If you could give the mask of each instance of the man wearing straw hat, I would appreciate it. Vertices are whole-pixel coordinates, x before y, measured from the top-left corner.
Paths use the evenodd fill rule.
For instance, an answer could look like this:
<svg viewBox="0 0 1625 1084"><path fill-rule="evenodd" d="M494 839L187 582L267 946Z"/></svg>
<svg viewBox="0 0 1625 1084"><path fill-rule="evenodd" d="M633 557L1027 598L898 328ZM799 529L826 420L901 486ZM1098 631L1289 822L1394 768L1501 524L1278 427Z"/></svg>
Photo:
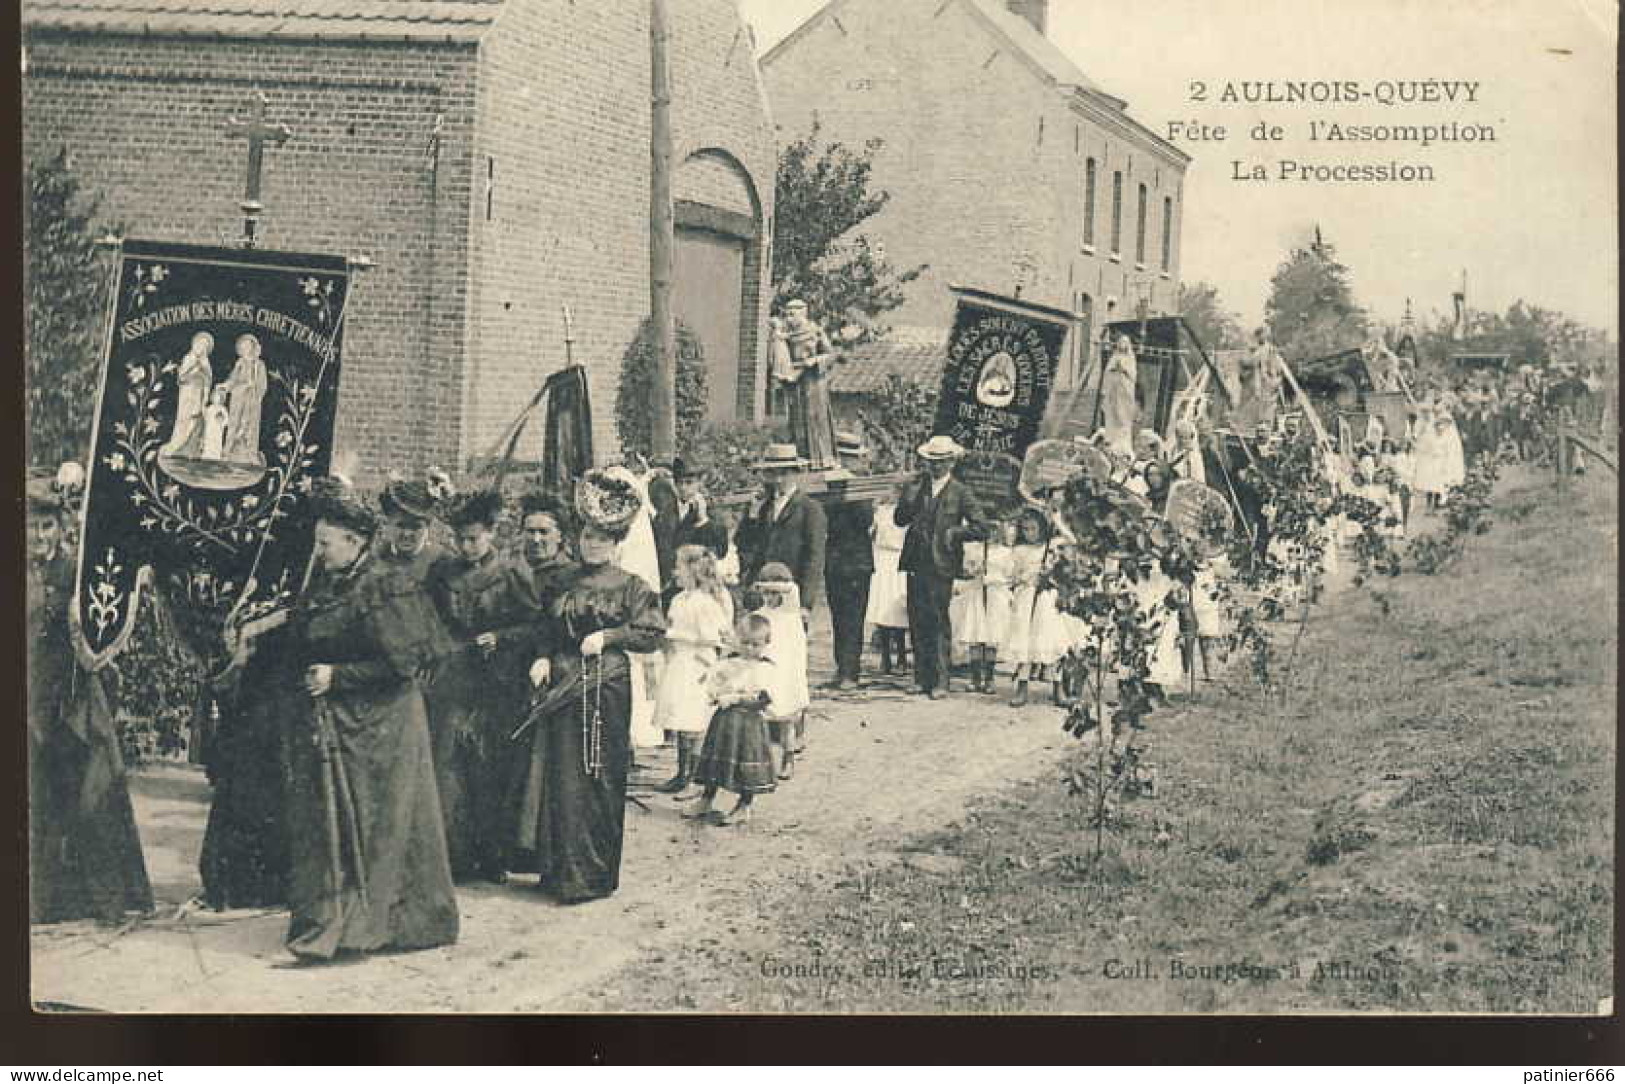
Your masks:
<svg viewBox="0 0 1625 1084"><path fill-rule="evenodd" d="M898 567L909 574L907 593L910 634L915 647L915 678L920 691L935 701L949 692L951 637L949 606L954 580L960 569L961 543L973 534L978 514L970 491L951 476L954 463L964 450L948 435L934 435L916 450L927 470L907 486L893 516L897 526L907 528Z"/></svg>
<svg viewBox="0 0 1625 1084"><path fill-rule="evenodd" d="M804 612L808 616L823 587L827 525L822 507L800 490L796 480L804 465L794 444L770 443L757 467L763 481L764 494L738 528L735 541L741 558L742 583L754 583L764 565L776 561L788 566L796 583Z"/></svg>

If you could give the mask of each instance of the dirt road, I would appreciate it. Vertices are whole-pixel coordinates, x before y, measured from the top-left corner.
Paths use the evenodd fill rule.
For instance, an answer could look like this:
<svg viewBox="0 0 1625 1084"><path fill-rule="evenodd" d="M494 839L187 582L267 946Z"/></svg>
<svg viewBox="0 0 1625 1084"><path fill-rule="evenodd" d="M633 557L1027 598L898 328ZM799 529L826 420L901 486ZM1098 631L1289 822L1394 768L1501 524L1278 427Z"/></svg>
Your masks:
<svg viewBox="0 0 1625 1084"><path fill-rule="evenodd" d="M122 930L79 924L34 929L32 991L37 1002L116 1012L212 1013L537 1012L616 1008L612 976L630 961L658 959L660 946L727 935L731 927L772 921L757 903L855 863L895 860L906 838L956 821L972 796L1048 772L1064 742L1058 709L1042 703L1017 710L1005 706L1007 679L998 698L962 692L936 703L909 694L901 682L878 680L862 693L815 700L809 726L809 752L793 781L759 801L754 823L745 828L696 827L679 815L687 806L661 795L647 796L648 812L629 808L621 890L610 899L574 907L558 907L524 884L460 888L462 935L453 947L309 968L280 967L283 912L176 913L192 892L208 790L197 774L177 767L141 775L135 787L138 814L154 886L167 905L158 916ZM813 659L830 656L815 628Z"/></svg>

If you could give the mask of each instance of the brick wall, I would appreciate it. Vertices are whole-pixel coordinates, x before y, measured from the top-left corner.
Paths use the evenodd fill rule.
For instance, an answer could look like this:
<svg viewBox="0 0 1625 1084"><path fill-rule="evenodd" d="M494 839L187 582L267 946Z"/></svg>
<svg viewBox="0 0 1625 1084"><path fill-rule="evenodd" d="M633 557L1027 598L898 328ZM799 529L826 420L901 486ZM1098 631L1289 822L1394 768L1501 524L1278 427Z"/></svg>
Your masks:
<svg viewBox="0 0 1625 1084"><path fill-rule="evenodd" d="M549 372L564 364L562 306L571 306L575 330L575 359L588 367L596 454L601 461L617 454L613 407L621 359L648 310L650 77L647 5L571 3L567 0L509 0L481 47L477 142L469 234L473 243L470 361L462 381L463 456L484 454ZM699 150L718 149L740 164L756 194L764 238L771 208L775 150L750 40L732 0L684 0L671 5L670 63L673 91L674 169ZM742 407L752 402L765 358L758 326L766 294L764 275L751 278L747 261L748 304L740 392ZM738 210L738 189L728 192L713 178L699 187L727 210ZM536 455L539 433L523 452ZM487 218L486 179L492 178Z"/></svg>
<svg viewBox="0 0 1625 1084"><path fill-rule="evenodd" d="M236 243L247 147L226 135L227 116L247 113L256 89L267 93L270 119L291 125L294 139L266 151L262 247L372 256L378 267L358 280L346 319L337 454L358 457L362 478L450 462L458 447L458 373L464 330L466 243L460 224L469 194L469 149L472 144L474 52L468 46L325 42L255 42L33 31L23 89L25 158L66 148L88 189L102 196L105 220L125 224L129 236L209 244ZM442 118L437 156L429 150L437 116Z"/></svg>
<svg viewBox="0 0 1625 1084"><path fill-rule="evenodd" d="M1091 296L1098 319L1111 295L1126 309L1136 273L1154 288L1154 309L1171 308L1176 287L1182 167L1155 155L1117 121L1079 108L987 29L965 0L895 0L882 4L859 1L843 4L765 60L763 72L783 141L798 138L818 119L823 138L858 146L875 136L885 141L872 173L875 187L891 193L889 206L862 227L900 268L929 263L930 270L908 288L907 302L886 318L896 325L946 326L952 316L951 283L1010 293L1020 283L1025 298L1071 310L1080 292ZM1110 176L1118 168L1126 170L1123 260L1109 259ZM1084 161L1091 154L1098 158L1095 252L1082 247ZM1149 187L1146 272L1134 269L1134 195L1141 180ZM1175 198L1174 264L1166 278L1160 275L1161 200L1166 194Z"/></svg>

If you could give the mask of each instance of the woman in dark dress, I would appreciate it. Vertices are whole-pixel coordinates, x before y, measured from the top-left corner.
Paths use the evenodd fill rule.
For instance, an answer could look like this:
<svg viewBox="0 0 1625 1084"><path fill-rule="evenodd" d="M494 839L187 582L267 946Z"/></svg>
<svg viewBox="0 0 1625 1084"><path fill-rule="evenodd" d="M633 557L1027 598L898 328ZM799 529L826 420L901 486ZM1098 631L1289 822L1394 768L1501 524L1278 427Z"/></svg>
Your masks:
<svg viewBox="0 0 1625 1084"><path fill-rule="evenodd" d="M284 725L288 713L301 708L298 665L290 656L288 630L283 626L250 639L240 635L232 646L232 665L211 681L210 710L216 715L206 750L206 771L214 792L199 861L204 902L213 909L280 907L286 903L289 860L284 819L288 785Z"/></svg>
<svg viewBox="0 0 1625 1084"><path fill-rule="evenodd" d="M541 783L535 837L541 888L563 902L574 903L608 896L618 888L628 771L630 764L631 687L626 652L649 653L660 645L664 624L658 597L640 578L613 566L616 548L643 502L633 487L601 472L590 470L577 487L577 511L582 521L579 543L580 564L556 575L539 630L540 658L531 666L531 682L544 688L529 716L535 729L533 753Z"/></svg>
<svg viewBox="0 0 1625 1084"><path fill-rule="evenodd" d="M521 550L531 592L531 603L538 620L545 614L561 578L577 566L570 542L576 534L573 516L566 505L549 494L527 494L520 500ZM513 822L509 868L513 872L536 872L536 836L543 785L542 762L538 754L536 728L531 725L503 753L517 764L521 774L516 793L517 820Z"/></svg>
<svg viewBox="0 0 1625 1084"><path fill-rule="evenodd" d="M79 655L71 619L75 565L67 541L68 501L45 480L28 486L30 549L27 576L27 625L29 652L30 919L36 923L90 918L113 921L127 913L151 911L153 899L129 794L118 730L101 674Z"/></svg>
<svg viewBox="0 0 1625 1084"><path fill-rule="evenodd" d="M318 519L315 542L316 578L297 605L289 624L290 649L299 668L297 710L290 713L287 737L290 771L287 822L291 856L289 949L302 961L322 961L346 950L419 949L455 942L459 924L433 771L425 706L416 675L451 646L430 602L411 577L380 562L368 551L378 523L374 512L339 486L312 496Z"/></svg>
<svg viewBox="0 0 1625 1084"><path fill-rule="evenodd" d="M536 654L534 638L536 619L531 578L521 563L500 554L494 546L495 527L502 508L501 495L490 491L469 494L449 515L457 542L457 553L443 558L429 571L429 592L456 647L436 665L433 682L427 693L434 762L454 880L476 878L502 883L511 846L512 798L520 776L507 752L508 738L524 716L528 694L527 667Z"/></svg>

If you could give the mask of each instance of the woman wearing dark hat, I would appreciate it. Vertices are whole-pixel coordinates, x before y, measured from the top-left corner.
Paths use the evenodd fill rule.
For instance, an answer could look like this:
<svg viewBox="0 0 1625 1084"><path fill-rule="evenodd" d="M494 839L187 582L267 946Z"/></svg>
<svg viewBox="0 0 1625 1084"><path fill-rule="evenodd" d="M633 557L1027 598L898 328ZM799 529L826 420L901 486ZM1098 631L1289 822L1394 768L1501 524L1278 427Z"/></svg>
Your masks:
<svg viewBox="0 0 1625 1084"><path fill-rule="evenodd" d="M428 485L424 482L391 480L378 499L382 518L379 535L378 557L387 564L404 568L416 582L425 583L431 568L448 555L448 551L430 538L430 524L438 515L437 505Z"/></svg>
<svg viewBox="0 0 1625 1084"><path fill-rule="evenodd" d="M459 551L442 559L430 570L428 589L443 622L458 646L437 664L427 695L435 766L453 876L459 881L476 877L500 884L505 878L505 859L513 841L509 802L518 779L505 752L506 740L523 717L527 693L526 669L534 654L535 612L531 577L519 563L501 556L494 546L495 529L502 510L502 497L492 490L468 494L449 515Z"/></svg>
<svg viewBox="0 0 1625 1084"><path fill-rule="evenodd" d="M541 780L535 839L541 888L563 902L576 903L610 895L618 886L628 767L631 760L631 689L627 653L647 653L659 648L665 625L658 596L643 580L614 566L616 551L643 502L634 486L596 469L582 476L577 489L580 564L558 576L540 628L540 650L529 676L540 691L528 721L534 729L534 754Z"/></svg>
<svg viewBox="0 0 1625 1084"><path fill-rule="evenodd" d="M427 597L410 578L378 561L370 549L378 527L375 513L342 487L330 486L314 495L316 576L289 620L291 649L300 668L298 689L306 695L288 730L290 781L288 824L291 856L289 949L302 961L323 961L343 951L420 949L454 942L459 923L435 784L425 706L415 675L451 647Z"/></svg>
<svg viewBox="0 0 1625 1084"><path fill-rule="evenodd" d="M27 486L30 546L27 573L27 624L29 651L30 919L38 923L90 918L117 920L127 912L151 910L153 900L128 790L117 725L101 676L80 652L72 622L74 562L68 542L69 497L45 478Z"/></svg>

